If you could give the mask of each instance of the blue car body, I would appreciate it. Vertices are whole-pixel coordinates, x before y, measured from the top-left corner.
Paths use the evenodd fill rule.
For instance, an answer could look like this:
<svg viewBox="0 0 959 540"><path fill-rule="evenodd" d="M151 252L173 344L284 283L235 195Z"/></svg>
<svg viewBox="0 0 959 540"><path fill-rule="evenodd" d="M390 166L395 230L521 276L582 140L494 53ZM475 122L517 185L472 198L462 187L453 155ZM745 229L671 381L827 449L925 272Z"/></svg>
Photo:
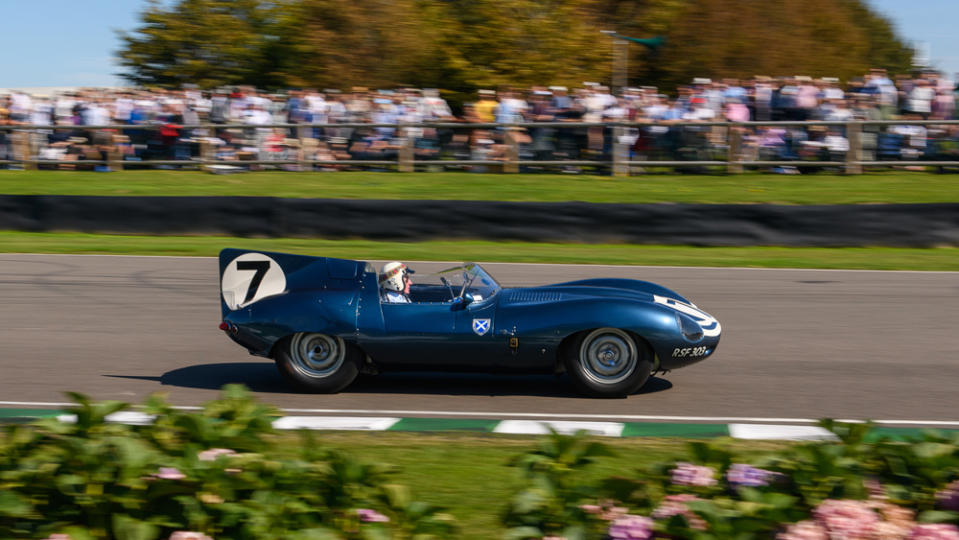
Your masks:
<svg viewBox="0 0 959 540"><path fill-rule="evenodd" d="M298 333L318 333L336 337L364 352L365 359L375 370L408 369L473 369L496 371L544 372L562 371L561 350L577 335L594 328L618 328L645 342L655 354L652 370L672 370L701 361L715 353L721 330L718 321L675 292L654 283L627 279L590 279L529 288L502 288L476 264L455 269L466 277L473 276L486 295L475 294L472 283L459 294L452 286L416 285L411 292L412 303L396 304L381 302L377 273L371 265L362 261L229 249L220 253L222 327L233 340L255 355L273 357L278 343Z"/></svg>

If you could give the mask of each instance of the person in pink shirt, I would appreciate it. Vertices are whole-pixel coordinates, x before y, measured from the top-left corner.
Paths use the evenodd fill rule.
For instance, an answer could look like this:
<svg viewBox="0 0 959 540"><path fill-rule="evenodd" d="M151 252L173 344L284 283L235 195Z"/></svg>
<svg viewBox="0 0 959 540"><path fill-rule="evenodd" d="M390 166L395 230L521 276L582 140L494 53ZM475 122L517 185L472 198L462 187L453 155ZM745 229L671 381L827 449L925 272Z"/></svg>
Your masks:
<svg viewBox="0 0 959 540"><path fill-rule="evenodd" d="M796 80L800 82L797 93L796 102L797 114L802 117L798 120L808 120L812 118L813 112L819 105L819 89L812 81L810 77L797 77Z"/></svg>
<svg viewBox="0 0 959 540"><path fill-rule="evenodd" d="M746 122L750 121L750 113L749 108L740 100L736 99L732 99L727 102L725 114L726 119L731 122Z"/></svg>

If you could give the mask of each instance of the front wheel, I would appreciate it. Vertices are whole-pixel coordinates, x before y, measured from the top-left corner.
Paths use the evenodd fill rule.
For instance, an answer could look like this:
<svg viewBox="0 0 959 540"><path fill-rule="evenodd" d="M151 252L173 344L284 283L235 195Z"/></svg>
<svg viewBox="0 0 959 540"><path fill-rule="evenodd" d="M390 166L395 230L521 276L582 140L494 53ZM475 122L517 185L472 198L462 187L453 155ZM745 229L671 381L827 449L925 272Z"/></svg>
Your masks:
<svg viewBox="0 0 959 540"><path fill-rule="evenodd" d="M567 348L564 360L566 370L579 390L588 395L596 397L624 397L633 393L643 386L650 376L653 363L653 356L649 347L641 340L637 340L624 330L613 328L601 328L584 333Z"/></svg>
<svg viewBox="0 0 959 540"><path fill-rule="evenodd" d="M318 393L336 393L348 386L356 377L359 371L360 352L356 347L348 344L342 338L316 333L297 333L278 344L274 355L278 369L285 379L303 390Z"/></svg>

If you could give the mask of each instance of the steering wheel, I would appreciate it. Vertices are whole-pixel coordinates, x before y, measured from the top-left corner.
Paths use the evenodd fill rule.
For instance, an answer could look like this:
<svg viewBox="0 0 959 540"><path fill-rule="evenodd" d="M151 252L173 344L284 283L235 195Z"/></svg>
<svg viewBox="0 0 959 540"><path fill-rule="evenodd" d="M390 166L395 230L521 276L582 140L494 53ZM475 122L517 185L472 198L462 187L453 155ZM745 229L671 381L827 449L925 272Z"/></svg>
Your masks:
<svg viewBox="0 0 959 540"><path fill-rule="evenodd" d="M451 300L456 297L452 287L446 278L440 275L440 279L443 284L447 287L451 295Z"/></svg>

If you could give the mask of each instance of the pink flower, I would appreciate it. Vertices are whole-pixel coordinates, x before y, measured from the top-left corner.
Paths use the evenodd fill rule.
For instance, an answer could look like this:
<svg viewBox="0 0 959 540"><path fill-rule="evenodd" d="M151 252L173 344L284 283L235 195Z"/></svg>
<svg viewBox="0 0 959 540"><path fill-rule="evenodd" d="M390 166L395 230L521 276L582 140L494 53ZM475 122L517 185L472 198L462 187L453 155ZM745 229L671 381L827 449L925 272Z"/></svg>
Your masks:
<svg viewBox="0 0 959 540"><path fill-rule="evenodd" d="M813 521L809 520L791 524L786 531L777 534L776 540L829 540L826 530L821 526Z"/></svg>
<svg viewBox="0 0 959 540"><path fill-rule="evenodd" d="M913 523L884 521L874 525L870 536L870 540L905 540L915 524Z"/></svg>
<svg viewBox="0 0 959 540"><path fill-rule="evenodd" d="M212 538L204 534L199 532L181 531L177 531L170 536L169 540L213 540Z"/></svg>
<svg viewBox="0 0 959 540"><path fill-rule="evenodd" d="M365 522L388 522L390 521L388 517L374 510L370 509L357 509L356 512L359 517L360 521Z"/></svg>
<svg viewBox="0 0 959 540"><path fill-rule="evenodd" d="M172 467L161 467L158 472L154 476L161 479L172 480L181 480L186 478L186 476L176 468Z"/></svg>
<svg viewBox="0 0 959 540"><path fill-rule="evenodd" d="M866 478L863 483L869 494L869 497L873 499L885 499L886 497L885 489L877 478Z"/></svg>
<svg viewBox="0 0 959 540"><path fill-rule="evenodd" d="M594 515L603 520L610 521L625 516L628 512L628 508L615 506L614 501L602 501L597 505L581 505L580 508L581 509L588 514Z"/></svg>
<svg viewBox="0 0 959 540"><path fill-rule="evenodd" d="M914 528L911 534L908 538L910 540L959 540L959 529L955 524L921 524Z"/></svg>
<svg viewBox="0 0 959 540"><path fill-rule="evenodd" d="M844 540L866 540L870 538L875 527L880 521L879 515L864 501L848 500L827 500L820 504L813 513L819 523L825 527L831 538L836 538Z"/></svg>
<svg viewBox="0 0 959 540"><path fill-rule="evenodd" d="M887 522L898 524L902 524L908 528L910 528L916 524L913 521L914 515L914 511L906 508L889 503L883 502L873 502L869 504L873 509L877 510Z"/></svg>
<svg viewBox="0 0 959 540"><path fill-rule="evenodd" d="M672 470L672 484L683 486L705 487L714 486L717 482L715 475L715 471L712 467L695 465L685 462L678 462L676 468Z"/></svg>
<svg viewBox="0 0 959 540"><path fill-rule="evenodd" d="M664 519L687 512L688 508L685 503L689 501L701 500L694 495L686 494L670 495L666 496L663 502L652 512L652 517L656 519Z"/></svg>
<svg viewBox="0 0 959 540"><path fill-rule="evenodd" d="M634 540L647 540L652 538L654 524L652 520L646 517L633 515L626 515L612 521L608 531L608 536L613 539Z"/></svg>
<svg viewBox="0 0 959 540"><path fill-rule="evenodd" d="M44 540L71 540L71 537L69 535L60 533L54 533L56 534L52 534Z"/></svg>
<svg viewBox="0 0 959 540"><path fill-rule="evenodd" d="M659 520L668 519L677 515L682 515L691 528L698 530L705 530L707 526L706 522L689 509L686 503L690 501L702 500L695 496L690 494L681 494L677 495L668 495L664 500L652 513L652 517Z"/></svg>
<svg viewBox="0 0 959 540"><path fill-rule="evenodd" d="M231 456L237 454L233 450L221 448L213 448L201 452L197 455L200 461L214 461L221 456Z"/></svg>
<svg viewBox="0 0 959 540"><path fill-rule="evenodd" d="M601 513L601 507L598 505L581 505L580 508L581 509L588 514L597 515Z"/></svg>

